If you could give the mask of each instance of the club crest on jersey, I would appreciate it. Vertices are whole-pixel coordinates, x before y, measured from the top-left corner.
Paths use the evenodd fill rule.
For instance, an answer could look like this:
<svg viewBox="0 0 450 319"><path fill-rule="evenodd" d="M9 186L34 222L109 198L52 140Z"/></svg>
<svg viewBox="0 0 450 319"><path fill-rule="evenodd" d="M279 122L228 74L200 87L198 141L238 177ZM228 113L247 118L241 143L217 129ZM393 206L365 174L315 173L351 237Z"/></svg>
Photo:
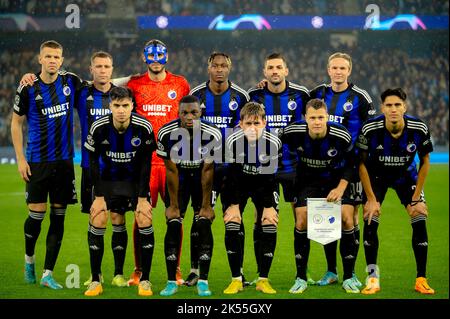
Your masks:
<svg viewBox="0 0 450 319"><path fill-rule="evenodd" d="M268 162L269 158L270 157L266 154L260 154L259 157L260 162L264 163Z"/></svg>
<svg viewBox="0 0 450 319"><path fill-rule="evenodd" d="M138 147L141 143L141 139L137 137L133 137L131 140L131 144L135 147Z"/></svg>
<svg viewBox="0 0 450 319"><path fill-rule="evenodd" d="M348 101L349 102L347 102L343 105L343 109L348 112L352 110L353 109L353 105L352 103Z"/></svg>
<svg viewBox="0 0 450 319"><path fill-rule="evenodd" d="M332 148L327 151L328 156L333 157L337 155L338 151L336 149Z"/></svg>
<svg viewBox="0 0 450 319"><path fill-rule="evenodd" d="M408 144L406 148L408 152L412 153L416 151L417 148L415 144L413 143L409 143L411 144Z"/></svg>
<svg viewBox="0 0 450 319"><path fill-rule="evenodd" d="M237 110L238 106L238 104L235 100L231 100L233 101L230 101L228 107L229 105L229 109L233 111Z"/></svg>
<svg viewBox="0 0 450 319"><path fill-rule="evenodd" d="M63 93L65 96L69 96L71 92L71 91L70 87L66 85L66 86L63 87Z"/></svg>
<svg viewBox="0 0 450 319"><path fill-rule="evenodd" d="M206 147L199 147L198 150L199 153L203 155L206 155L208 152L208 148Z"/></svg>
<svg viewBox="0 0 450 319"><path fill-rule="evenodd" d="M168 93L168 97L173 100L177 97L177 94L175 90L170 90Z"/></svg>
<svg viewBox="0 0 450 319"><path fill-rule="evenodd" d="M296 109L297 107L297 103L295 101L291 100L292 101L289 101L287 105L289 110L293 110L292 111Z"/></svg>

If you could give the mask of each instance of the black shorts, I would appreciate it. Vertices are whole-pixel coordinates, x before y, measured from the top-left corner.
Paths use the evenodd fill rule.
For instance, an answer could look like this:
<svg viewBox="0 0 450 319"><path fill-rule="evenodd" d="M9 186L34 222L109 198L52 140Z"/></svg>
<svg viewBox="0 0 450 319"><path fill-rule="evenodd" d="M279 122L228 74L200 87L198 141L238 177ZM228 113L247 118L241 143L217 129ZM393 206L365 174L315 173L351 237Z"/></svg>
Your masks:
<svg viewBox="0 0 450 319"><path fill-rule="evenodd" d="M91 178L90 173L90 169L88 168L82 168L81 184L80 191L81 212L89 214L90 213L90 209L94 198L92 181Z"/></svg>
<svg viewBox="0 0 450 319"><path fill-rule="evenodd" d="M117 213L121 215L123 215L128 211L133 211L133 213L136 209L138 199L137 197L115 196L105 196L105 200L107 205L107 209L111 212L113 213Z"/></svg>
<svg viewBox="0 0 450 319"><path fill-rule="evenodd" d="M295 194L295 184L296 174L295 172L292 172L288 173L279 173L275 175L275 179L278 184L278 186L282 186L284 198L286 202L294 202ZM280 189L279 192L280 194Z"/></svg>
<svg viewBox="0 0 450 319"><path fill-rule="evenodd" d="M191 205L193 209L194 213L199 213L202 203L202 193L201 174L201 170L193 170L193 172L179 171L179 182L178 199L181 218L182 217L184 218L190 199L191 201ZM170 203L170 197L169 200Z"/></svg>
<svg viewBox="0 0 450 319"><path fill-rule="evenodd" d="M267 199L262 197L266 194L270 197L271 205L278 213L279 207L279 198L278 185L274 184L269 196L269 192L261 187L257 187L256 185L247 185L247 187L243 187L246 191L240 193L238 199L240 212L242 216L245 209L248 199L251 198L252 202L254 203L257 214L257 221L260 221L264 208L264 203ZM226 188L222 197L223 212L225 212L228 207L231 206L230 192Z"/></svg>
<svg viewBox="0 0 450 319"><path fill-rule="evenodd" d="M220 193L221 195L223 191L225 186L228 167L228 166L220 164L216 164L214 170L213 185L212 189L212 193L211 198L213 208L218 200Z"/></svg>
<svg viewBox="0 0 450 319"><path fill-rule="evenodd" d="M300 185L297 183L299 186L298 194L294 201L295 203L295 207L303 207L307 206L307 198L326 198L331 190L335 188L339 184L338 180L337 182L333 182L325 184L306 184ZM350 198L350 192L349 187L347 187L342 197L341 202L342 205L354 205L354 202Z"/></svg>
<svg viewBox="0 0 450 319"><path fill-rule="evenodd" d="M30 168L32 175L29 177L30 181L26 183L26 200L27 204L34 203L47 203L48 196L51 204L59 204L64 205L77 203L77 195L75 187L75 179L74 168L72 159L59 161L38 163L29 163Z"/></svg>
<svg viewBox="0 0 450 319"><path fill-rule="evenodd" d="M350 193L350 198L354 203L354 205L358 205L362 203L363 199L363 189L361 181L354 181L350 183L349 183L347 188L349 189Z"/></svg>
<svg viewBox="0 0 450 319"><path fill-rule="evenodd" d="M409 175L398 179L394 181L388 181L380 177L371 177L371 185L374 193L378 202L381 204L383 203L388 188L391 188L395 190L401 202L405 207L410 204L416 187L417 178ZM422 191L420 195L421 200L425 201L425 197L423 191ZM366 204L367 200L364 192L363 201Z"/></svg>
<svg viewBox="0 0 450 319"><path fill-rule="evenodd" d="M110 212L117 213L122 215L129 211L135 211L138 199L138 186L136 183L129 181L102 181L102 189L107 206L107 208ZM151 204L150 195L150 191L147 195L147 199Z"/></svg>

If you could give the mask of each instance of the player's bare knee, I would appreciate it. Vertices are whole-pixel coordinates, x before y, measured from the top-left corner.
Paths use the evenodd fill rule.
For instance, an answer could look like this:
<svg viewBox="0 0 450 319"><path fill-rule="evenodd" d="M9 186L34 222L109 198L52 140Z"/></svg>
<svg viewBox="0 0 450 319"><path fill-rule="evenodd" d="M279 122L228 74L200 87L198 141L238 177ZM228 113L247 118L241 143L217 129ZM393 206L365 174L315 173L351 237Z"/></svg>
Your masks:
<svg viewBox="0 0 450 319"><path fill-rule="evenodd" d="M166 220L176 219L182 217L180 216L181 214L173 212L167 212L166 210Z"/></svg>
<svg viewBox="0 0 450 319"><path fill-rule="evenodd" d="M228 222L232 222L236 223L241 224L242 220L243 219L239 216L235 217L229 220ZM224 216L224 220L226 217L226 213Z"/></svg>
<svg viewBox="0 0 450 319"><path fill-rule="evenodd" d="M111 220L112 224L117 225L121 225L125 223L125 215L120 214L111 212L110 217L111 215Z"/></svg>
<svg viewBox="0 0 450 319"><path fill-rule="evenodd" d="M137 214L136 213L136 218L135 218L139 228L150 227L152 224L152 219L149 219L148 217L141 213Z"/></svg>
<svg viewBox="0 0 450 319"><path fill-rule="evenodd" d="M343 215L342 218L342 228L345 230L351 230L354 226L354 221L352 216L347 216Z"/></svg>
<svg viewBox="0 0 450 319"><path fill-rule="evenodd" d="M107 213L106 211L102 211L93 218L91 214L90 223L95 227L100 228L104 228L106 227L108 218Z"/></svg>
<svg viewBox="0 0 450 319"><path fill-rule="evenodd" d="M47 204L45 203L29 203L28 206L29 210L41 212L46 212L47 208Z"/></svg>
<svg viewBox="0 0 450 319"><path fill-rule="evenodd" d="M267 220L269 219L264 219L263 221L262 219L261 225L265 226L268 225L273 225L277 227L278 223Z"/></svg>

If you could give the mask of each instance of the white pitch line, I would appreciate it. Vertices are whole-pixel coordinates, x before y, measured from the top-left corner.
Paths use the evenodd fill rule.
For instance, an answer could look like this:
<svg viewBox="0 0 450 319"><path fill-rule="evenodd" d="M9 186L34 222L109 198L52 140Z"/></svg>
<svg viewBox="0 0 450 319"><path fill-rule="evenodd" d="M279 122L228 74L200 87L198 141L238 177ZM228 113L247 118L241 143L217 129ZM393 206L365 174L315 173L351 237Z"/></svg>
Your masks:
<svg viewBox="0 0 450 319"><path fill-rule="evenodd" d="M12 192L8 193L0 193L0 196L23 196L26 194L23 192Z"/></svg>

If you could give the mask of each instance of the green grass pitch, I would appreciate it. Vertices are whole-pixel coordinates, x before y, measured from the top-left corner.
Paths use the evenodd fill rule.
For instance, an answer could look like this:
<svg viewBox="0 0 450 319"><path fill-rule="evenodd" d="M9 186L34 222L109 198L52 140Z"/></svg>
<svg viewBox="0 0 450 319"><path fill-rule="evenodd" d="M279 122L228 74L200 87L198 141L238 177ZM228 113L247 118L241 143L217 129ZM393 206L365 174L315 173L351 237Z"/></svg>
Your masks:
<svg viewBox="0 0 450 319"><path fill-rule="evenodd" d="M219 204L216 210L217 217L213 224L214 250L209 279L212 298L251 299L342 299L449 299L449 176L448 165L432 165L425 187L425 192L430 214L427 222L429 241L428 266L427 271L430 285L437 291L434 296L424 296L414 292L415 270L415 262L411 245L411 228L408 216L393 191L389 192L382 207L381 224L379 228L380 246L378 261L381 273L381 293L371 296L346 294L342 289L340 284L326 287L309 286L306 292L300 295L292 295L287 292L295 280L295 267L293 249L293 215L288 205L282 201L280 208L280 218L276 251L269 278L278 294L271 296L256 292L254 286L247 288L236 296L226 296L221 292L230 282L230 272L224 246L224 228ZM24 246L23 226L27 213L24 197L24 184L20 179L15 165L0 165L0 261L0 299L16 298L21 299L47 298L70 299L84 299L82 283L89 277L89 258L87 242L88 216L79 212L79 205L70 206L67 212L64 239L54 273L57 280L65 286L67 276L66 267L71 264L78 265L80 273L80 287L55 291L35 285L24 284L23 278ZM162 206L160 201L153 212L156 244L151 273L151 280L155 294L152 299L160 298L159 293L163 288L167 279L164 259L163 246L166 228ZM112 287L110 283L113 275L113 258L110 246L111 238L111 228L109 224L105 237L105 251L102 268L105 277L104 294L98 298L115 299L137 298L137 287L125 288ZM244 271L247 278L255 279L255 263L252 244L253 210L250 202L243 216L246 229L246 245ZM322 246L312 242L309 265L312 277L317 280L327 268ZM181 269L185 278L190 268L189 257L189 232L193 213L189 209L184 222L184 236ZM48 216L46 216L36 248L37 270L39 277L42 270L44 259L46 234L48 229ZM128 248L125 265L125 276L129 276L133 268L132 243L132 213L127 213L127 227L129 234ZM363 247L361 245L355 271L362 282L365 278L365 263ZM189 299L197 297L195 288L181 287L173 298ZM338 254L338 272L342 275L340 256ZM80 181L80 169L77 167L77 186Z"/></svg>

